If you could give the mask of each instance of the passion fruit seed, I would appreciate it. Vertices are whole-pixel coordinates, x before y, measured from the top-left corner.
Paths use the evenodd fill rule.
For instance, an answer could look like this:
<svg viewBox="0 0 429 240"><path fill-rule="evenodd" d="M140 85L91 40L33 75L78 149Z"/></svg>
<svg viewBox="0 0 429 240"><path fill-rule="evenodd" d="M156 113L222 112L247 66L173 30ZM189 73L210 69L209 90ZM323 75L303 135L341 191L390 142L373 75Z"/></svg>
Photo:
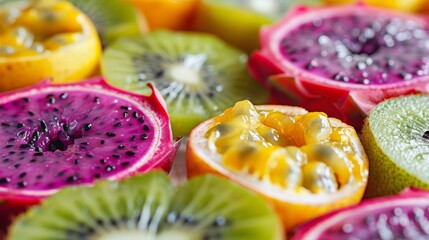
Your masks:
<svg viewBox="0 0 429 240"><path fill-rule="evenodd" d="M303 172L303 181L302 185L313 193L325 192L330 193L336 192L338 188L338 184L336 179L335 174L331 167L327 166L324 162L310 162L304 166L302 170Z"/></svg>
<svg viewBox="0 0 429 240"><path fill-rule="evenodd" d="M304 138L306 144L321 142L328 140L332 132L331 126L327 116L325 113L317 112L311 112L303 115L299 121L300 128L303 132Z"/></svg>
<svg viewBox="0 0 429 240"><path fill-rule="evenodd" d="M351 159L354 155L350 141L353 136L353 129L349 127L333 127L325 113L318 112L307 113L302 116L289 116L280 112L272 111L262 111L258 112L254 106L249 106L250 102L244 101L237 104L215 119L214 127L208 130L206 135L214 150L223 155L222 162L229 170L253 176L261 181L267 181L281 188L299 191L303 188L308 192L317 193L322 192L331 193L336 191L342 186L348 183L353 173ZM334 146L334 144L342 144L341 148ZM348 149L347 154L342 148Z"/></svg>

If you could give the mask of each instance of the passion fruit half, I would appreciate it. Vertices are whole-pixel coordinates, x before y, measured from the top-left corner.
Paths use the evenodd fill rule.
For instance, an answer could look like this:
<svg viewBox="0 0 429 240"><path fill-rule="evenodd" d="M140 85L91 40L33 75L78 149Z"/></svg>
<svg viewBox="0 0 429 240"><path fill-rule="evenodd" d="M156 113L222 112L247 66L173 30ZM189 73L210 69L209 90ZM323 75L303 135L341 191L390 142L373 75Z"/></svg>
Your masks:
<svg viewBox="0 0 429 240"><path fill-rule="evenodd" d="M299 224L318 216L336 209L358 203L361 199L366 186L368 175L368 166L367 157L354 128L336 119L327 117L323 112L308 112L302 108L296 107L268 105L255 107L248 101L241 101L220 115L204 122L197 126L191 133L187 147L187 160L186 164L188 177L209 173L215 173L230 179L258 193L273 204L286 229L291 229Z"/></svg>
<svg viewBox="0 0 429 240"><path fill-rule="evenodd" d="M101 53L101 45L95 28L90 19L67 1L20 1L12 1L0 2L0 91L10 90L30 85L50 77L54 83L69 82L86 78L96 71Z"/></svg>

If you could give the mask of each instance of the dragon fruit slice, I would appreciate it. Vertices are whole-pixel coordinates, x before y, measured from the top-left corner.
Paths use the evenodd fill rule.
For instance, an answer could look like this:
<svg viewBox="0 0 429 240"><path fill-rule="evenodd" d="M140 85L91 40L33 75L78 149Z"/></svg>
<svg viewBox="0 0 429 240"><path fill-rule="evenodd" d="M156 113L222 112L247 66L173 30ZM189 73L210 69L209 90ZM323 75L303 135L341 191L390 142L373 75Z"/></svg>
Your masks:
<svg viewBox="0 0 429 240"><path fill-rule="evenodd" d="M126 92L112 88L101 79L93 79L78 84L54 85L44 82L32 88L0 95L0 209L1 215L0 222L8 220L5 213L13 209L18 209L38 202L63 187L78 184L90 184L100 178L119 179L155 168L163 169L169 171L174 157L180 142L174 142L165 104L160 94L151 85L152 95L147 97Z"/></svg>
<svg viewBox="0 0 429 240"><path fill-rule="evenodd" d="M261 31L262 49L251 56L249 63L249 70L255 78L273 91L273 102L302 106L311 111L323 111L330 115L341 119L359 129L362 125L362 120L371 108L380 101L387 98L421 91L429 81L429 20L425 18L357 4L344 6L311 8L301 6L294 9L278 23Z"/></svg>
<svg viewBox="0 0 429 240"><path fill-rule="evenodd" d="M339 210L328 214L312 221L299 228L295 233L292 240L299 240L303 239L307 240L324 239L353 239L357 240L376 239L429 239L429 192L415 189L408 189L399 195L363 201L361 204Z"/></svg>

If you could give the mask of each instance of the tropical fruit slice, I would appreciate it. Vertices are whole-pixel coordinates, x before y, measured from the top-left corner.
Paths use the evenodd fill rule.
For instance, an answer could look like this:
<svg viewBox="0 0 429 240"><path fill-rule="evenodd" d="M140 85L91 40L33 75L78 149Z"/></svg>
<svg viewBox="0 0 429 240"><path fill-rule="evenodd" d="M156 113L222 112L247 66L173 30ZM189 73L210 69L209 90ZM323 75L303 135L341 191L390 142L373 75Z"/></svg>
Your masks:
<svg viewBox="0 0 429 240"><path fill-rule="evenodd" d="M138 35L149 30L144 16L137 11L134 7L128 4L124 4L121 0L68 0L76 7L80 9L85 15L89 17L94 24L104 47L121 37L134 36Z"/></svg>
<svg viewBox="0 0 429 240"><path fill-rule="evenodd" d="M0 203L1 221L9 220L8 215L9 211L36 203L53 194L62 187L80 184L91 184L96 180L104 178L111 179L120 179L156 168L169 170L179 143L174 143L168 117L162 97L152 88L153 94L149 96L136 95L112 88L99 79L94 79L76 84L60 85L41 84L32 88L0 95L0 157Z"/></svg>
<svg viewBox="0 0 429 240"><path fill-rule="evenodd" d="M228 107L232 106L237 101L248 98L257 103L264 103L268 98L267 92L255 81L248 76L246 69L247 56L242 52L230 46L218 39L210 35L198 33L187 33L164 31L155 31L138 37L121 39L106 50L102 60L102 72L110 83L120 88L139 93L148 92L147 83L152 82L160 91L167 103L167 108L171 118L174 135L179 136L188 135L191 129L201 122L220 113Z"/></svg>
<svg viewBox="0 0 429 240"><path fill-rule="evenodd" d="M368 170L367 158L359 139L354 129L336 119L329 118L322 112L310 112L298 107L268 105L264 106L254 106L248 101L241 101L220 115L197 126L191 133L187 147L187 172L189 177L206 173L215 173L231 179L263 196L274 205L286 229L290 229L303 222L338 208L359 203L366 186Z"/></svg>
<svg viewBox="0 0 429 240"><path fill-rule="evenodd" d="M70 3L66 1L11 1L0 4L0 92L30 85L45 79L50 78L56 83L75 81L80 80L92 74L97 68L101 53L101 46L95 29L90 20Z"/></svg>
<svg viewBox="0 0 429 240"><path fill-rule="evenodd" d="M428 211L429 205L429 192L413 189L408 189L396 196L365 200L361 204L336 211L319 218L305 225L297 231L291 240L341 239L429 239L429 215Z"/></svg>
<svg viewBox="0 0 429 240"><path fill-rule="evenodd" d="M183 30L189 28L189 22L200 0L122 0L132 4L145 16L150 27L150 29L160 29Z"/></svg>
<svg viewBox="0 0 429 240"><path fill-rule="evenodd" d="M404 97L390 99L383 102L376 106L371 112L365 123L363 131L363 142L370 161L370 171L369 184L366 195L369 197L395 194L409 186L429 189L429 176L426 167L429 163L429 153L428 149L429 137L429 125L428 121L429 111L429 95L413 95Z"/></svg>
<svg viewBox="0 0 429 240"><path fill-rule="evenodd" d="M207 32L218 36L227 42L249 53L259 48L259 40L258 35L259 31L262 26L271 24L282 16L289 7L299 1L293 0L251 0L247 1L239 0L202 0L197 9L191 25L191 30ZM299 2L315 2L310 0L304 1Z"/></svg>
<svg viewBox="0 0 429 240"><path fill-rule="evenodd" d="M213 176L204 176L194 179L179 187L172 186L164 172L153 172L145 175L137 176L118 183L105 181L100 182L91 187L75 187L62 190L56 195L42 203L40 207L32 209L14 224L9 235L9 240L20 239L34 240L75 239L157 239L161 240L216 239L278 240L283 239L280 222L272 209L262 199L232 182Z"/></svg>
<svg viewBox="0 0 429 240"><path fill-rule="evenodd" d="M249 64L250 71L255 77L273 91L274 100L280 103L303 106L312 111L325 111L328 115L339 118L360 130L368 110L381 100L389 97L417 91L420 86L429 82L428 59L429 49L426 44L429 39L429 25L425 18L362 5L360 4L334 7L316 8L297 7L286 16L283 20L261 32L262 50L252 55ZM378 100L369 107L369 99Z"/></svg>

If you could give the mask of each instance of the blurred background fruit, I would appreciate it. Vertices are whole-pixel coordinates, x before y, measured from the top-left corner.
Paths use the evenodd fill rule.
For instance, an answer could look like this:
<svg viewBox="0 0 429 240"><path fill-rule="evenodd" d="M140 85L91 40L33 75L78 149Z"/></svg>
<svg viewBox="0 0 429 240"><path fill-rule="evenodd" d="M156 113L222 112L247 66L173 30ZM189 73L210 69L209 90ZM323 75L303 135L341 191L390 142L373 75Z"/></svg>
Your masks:
<svg viewBox="0 0 429 240"><path fill-rule="evenodd" d="M421 10L423 7L429 4L426 0L362 0L358 1L354 0L323 0L328 4L345 4L349 3L360 2L371 5L381 7L395 9L397 10L413 12Z"/></svg>
<svg viewBox="0 0 429 240"><path fill-rule="evenodd" d="M144 14L146 18L149 25L150 29L161 29L182 30L186 28L193 13L197 5L200 0L122 0L132 4Z"/></svg>

